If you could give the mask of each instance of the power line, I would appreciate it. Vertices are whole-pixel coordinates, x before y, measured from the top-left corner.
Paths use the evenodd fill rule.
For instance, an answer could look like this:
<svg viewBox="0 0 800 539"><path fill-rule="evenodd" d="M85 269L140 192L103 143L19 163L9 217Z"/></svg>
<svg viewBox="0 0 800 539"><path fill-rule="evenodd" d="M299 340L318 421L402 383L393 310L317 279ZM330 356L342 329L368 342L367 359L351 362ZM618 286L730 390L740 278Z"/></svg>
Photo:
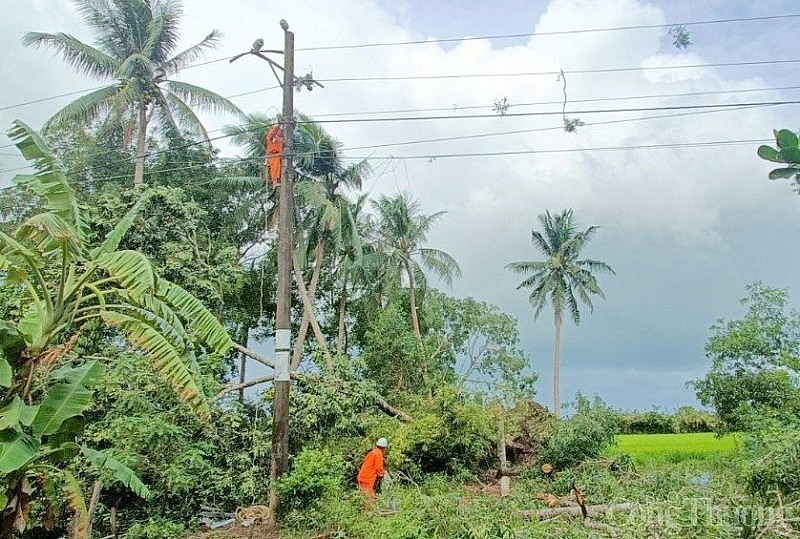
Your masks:
<svg viewBox="0 0 800 539"><path fill-rule="evenodd" d="M392 117L386 118L362 118L344 119L298 121L297 124L353 123L364 122L407 121L501 118L510 117L556 116L562 116L562 111L535 111L537 112L509 113L504 115L490 114L437 116ZM705 109L718 110L750 108L794 104L800 104L800 100L785 101L719 104L625 108L590 110L576 110L566 113L572 115L580 115L629 112L642 112L680 110L696 110ZM212 137L207 140L189 142L185 144L144 154L146 158L209 143L213 141L232 137L242 133L226 134ZM83 169L68 171L67 175L73 175L91 171L94 167L87 167ZM266 129L267 125L258 125L242 131L244 133ZM11 169L0 170L0 174L22 170L30 168L30 165ZM106 166L130 163L129 158L106 164Z"/></svg>
<svg viewBox="0 0 800 539"><path fill-rule="evenodd" d="M755 17L719 19L678 23L620 26L614 27L579 29L542 32L536 32L478 36L455 38L416 40L374 43L298 48L297 51L315 51L370 48L427 44L448 43L490 39L507 39L588 33L637 30L642 29L657 29L670 28L676 26L686 26L684 27L742 22L759 22L784 19L799 18L800 14L786 14L784 15L761 16Z"/></svg>
<svg viewBox="0 0 800 539"><path fill-rule="evenodd" d="M348 160L374 160L395 161L424 159L434 161L438 159L470 157L514 156L523 155L618 151L631 151L665 149L700 148L763 143L772 141L770 139L742 139L734 140L699 141L695 142L639 145L590 147L584 148L569 148L488 152L446 153L398 156L389 155L383 156L343 157ZM159 173L179 171L208 166L208 163L199 163L194 165L156 170L147 172L148 175ZM129 174L95 178L76 183L101 183L114 180L131 178ZM203 185L213 183L214 179L201 182L189 182L195 185ZM254 160L256 158L245 158L241 159L231 160L231 162L245 162ZM17 186L0 187L0 192L16 188Z"/></svg>
<svg viewBox="0 0 800 539"><path fill-rule="evenodd" d="M345 157L349 160L377 159L386 160L396 160L419 159L434 160L442 158L507 156L542 154L553 154L600 151L620 151L689 148L694 148L763 143L772 141L769 139L743 139L736 140L700 141L696 142L641 145L595 147L555 149L529 150L486 152L454 153L428 154L400 156L385 155L387 156Z"/></svg>
<svg viewBox="0 0 800 539"><path fill-rule="evenodd" d="M614 97L603 97L579 99L569 99L569 104L581 103L637 100L663 98L673 98L712 95L725 95L792 90L800 89L800 86L785 86L783 87L755 88L728 90L706 91L624 96ZM365 111L354 111L319 114L314 114L313 118L364 115L391 114L451 111L489 109L494 109L494 105L474 105L462 106L455 104L447 107L440 107ZM563 105L563 100L559 100L517 103L509 103L509 108L545 105Z"/></svg>
<svg viewBox="0 0 800 539"><path fill-rule="evenodd" d="M353 77L319 78L320 82L330 83L337 82L363 82L386 81L431 80L444 80L468 78L520 77L539 76L558 76L562 71L517 72L497 73L473 73L429 75L382 76L372 77ZM718 63L692 64L668 66L647 66L567 70L562 70L566 74L593 74L667 70L718 67L732 67L762 65L776 65L798 63L800 59L786 59L784 60L772 60Z"/></svg>
<svg viewBox="0 0 800 539"><path fill-rule="evenodd" d="M674 26L693 26L734 23L739 22L754 22L798 18L800 14L786 14L782 15L720 19L656 25L640 25L568 30L545 32L524 33L465 37L461 38L454 38L376 43L300 48L296 51L311 51L334 50L408 45L418 44L447 43L488 39L504 39L540 36L620 31L643 29L670 28ZM0 111L3 111L48 101L59 98L97 90L104 87L100 86L37 99L0 107ZM182 69L185 70L227 61L235 56L227 56L193 64Z"/></svg>
<svg viewBox="0 0 800 539"><path fill-rule="evenodd" d="M598 114L630 112L637 112L704 109L721 109L739 107L771 106L793 104L800 104L800 100L787 100L785 101L753 102L697 105L683 105L652 107L639 107L604 109L582 109L567 111L540 111L499 114L495 113L489 114L411 116L401 116L377 118L360 118L319 120L299 123L315 123L319 124L340 123L364 123L410 121L451 120L520 117L549 116Z"/></svg>
<svg viewBox="0 0 800 539"><path fill-rule="evenodd" d="M411 145L426 143L443 142L484 138L491 137L551 131L564 131L564 124L547 127L526 129L455 136L430 139L419 139L390 143L351 147L343 147L341 151L349 151ZM630 118L593 122L586 122L583 127L607 125L657 119L664 119L726 112L765 107L766 105L758 106L744 106L737 108L718 110L708 110Z"/></svg>

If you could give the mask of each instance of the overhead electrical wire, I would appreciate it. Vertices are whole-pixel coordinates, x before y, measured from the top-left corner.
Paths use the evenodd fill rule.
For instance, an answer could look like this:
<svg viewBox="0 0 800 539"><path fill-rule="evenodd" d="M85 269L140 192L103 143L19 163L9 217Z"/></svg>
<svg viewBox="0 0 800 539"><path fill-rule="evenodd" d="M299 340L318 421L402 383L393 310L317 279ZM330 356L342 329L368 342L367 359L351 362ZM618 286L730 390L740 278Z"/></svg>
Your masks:
<svg viewBox="0 0 800 539"><path fill-rule="evenodd" d="M577 34L646 29L660 29L684 26L685 27L742 22L760 22L776 20L798 18L800 14L783 14L778 15L720 19L676 23L623 26L550 31L463 37L464 38L451 38L399 41L311 47L297 48L296 51L317 51L402 46L424 44L450 43L490 39L512 39L519 38Z"/></svg>
<svg viewBox="0 0 800 539"><path fill-rule="evenodd" d="M595 152L628 151L667 149L698 148L762 143L770 142L770 139L738 139L732 140L698 141L692 142L618 146L608 146L577 148L565 148L487 152L443 153L436 153L398 156L392 155L378 156L374 155L357 157L349 156L341 157L347 160L376 160L389 161L418 160L422 159L434 161L440 159L474 157L512 156L526 155ZM148 175L185 170L209 166L209 163L197 163L199 164L149 171L144 174ZM129 174L87 179L80 183L101 183L114 180L131 178ZM228 162L237 162L260 161L262 158L239 158L230 160ZM201 182L190 182L190 184L201 185L213 183L213 180L205 180ZM0 192L16 188L15 186L0 187Z"/></svg>
<svg viewBox="0 0 800 539"><path fill-rule="evenodd" d="M729 109L733 110L794 104L800 104L800 100L787 101L701 105L660 107L571 111L567 114L582 114L632 112L642 112L666 110L694 110L698 113L717 111ZM330 123L353 122L393 121L416 120L460 119L483 118L500 118L510 116L562 116L562 111L540 111L525 113L507 114L503 116L497 114L483 115L465 115L430 117L412 117L336 120L326 120L304 122L300 121L296 123ZM225 134L202 141L191 142L168 149L145 153L146 158L168 153L178 150L205 144L212 141L228 138L236 135ZM649 119L648 118L626 119L603 122L594 122L593 125L599 125ZM31 168L30 165L10 169L0 170L0 174L19 171ZM88 167L78 170L68 171L69 176L91 171L94 167ZM129 159L107 163L107 166L130 163ZM268 127L259 125L244 131L251 132L263 129ZM519 130L523 132L530 132L540 130L555 130L555 127L527 130ZM403 144L372 145L369 148L394 146ZM516 132L510 132L507 134L516 134ZM712 109L710 110L696 110L698 109ZM451 140L458 140L457 136Z"/></svg>
<svg viewBox="0 0 800 539"><path fill-rule="evenodd" d="M543 71L525 72L487 73L471 73L428 75L412 75L365 77L335 77L315 79L321 82L327 83L342 82L368 82L391 81L430 80L444 80L470 78L492 78L515 77L544 76L557 76L563 72L568 75L585 74L619 73L624 72L651 71L719 67L733 67L763 65L779 65L795 63L800 63L800 59L782 59L780 60L763 60L736 62L730 62L660 66L646 66L586 69L568 70L570 69Z"/></svg>
<svg viewBox="0 0 800 539"><path fill-rule="evenodd" d="M364 123L406 121L431 121L461 119L476 119L547 116L560 116L566 113L559 111L533 111L535 112L509 113L504 115L494 114L482 114L439 116L419 116L376 118L362 118L298 121L297 124L355 123ZM663 111L676 110L698 110L702 109L719 110L754 107L800 104L800 100L787 100L783 101L718 104L693 105L654 107L646 107L586 110L576 110L565 112L570 115L604 114L611 113ZM187 148L206 144L213 141L232 137L236 134L224 134L201 141L194 141L168 149L145 153L146 158ZM0 170L0 174L27 169L29 166ZM91 167L80 170L69 171L69 175L92 171ZM243 132L262 130L268 126L258 125ZM127 163L131 160L121 160L107 165Z"/></svg>
<svg viewBox="0 0 800 539"><path fill-rule="evenodd" d="M544 32L537 32L497 35L472 36L459 38L434 39L392 42L326 46L297 48L295 52L334 50L398 46L438 43L448 43L486 39L498 39L558 35L564 35L645 29L669 28L682 26L687 27L704 25L727 24L741 22L757 22L799 18L800 14L782 14L774 15L736 18L716 19L678 23L671 23L651 25L636 25L600 28L578 29ZM51 100L96 90L104 86L100 86L37 99L0 107L0 111L3 111L39 103ZM228 56L200 62L186 67L182 71L194 68L228 61L235 56Z"/></svg>

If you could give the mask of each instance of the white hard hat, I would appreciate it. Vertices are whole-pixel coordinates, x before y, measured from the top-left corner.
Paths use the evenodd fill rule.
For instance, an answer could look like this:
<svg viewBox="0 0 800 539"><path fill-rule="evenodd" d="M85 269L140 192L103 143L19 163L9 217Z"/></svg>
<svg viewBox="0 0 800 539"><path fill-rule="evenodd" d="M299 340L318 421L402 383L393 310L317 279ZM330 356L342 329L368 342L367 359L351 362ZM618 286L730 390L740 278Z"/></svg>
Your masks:
<svg viewBox="0 0 800 539"><path fill-rule="evenodd" d="M383 438L379 438L376 443L376 446L380 447L385 448L388 446L388 441L387 439L382 437Z"/></svg>

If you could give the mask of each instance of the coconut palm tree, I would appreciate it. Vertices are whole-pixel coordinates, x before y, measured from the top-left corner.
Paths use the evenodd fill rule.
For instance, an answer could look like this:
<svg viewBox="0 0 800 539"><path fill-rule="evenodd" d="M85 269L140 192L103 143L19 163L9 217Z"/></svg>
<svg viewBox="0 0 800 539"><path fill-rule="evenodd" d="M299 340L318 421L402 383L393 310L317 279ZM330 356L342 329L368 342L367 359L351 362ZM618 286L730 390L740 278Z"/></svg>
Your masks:
<svg viewBox="0 0 800 539"><path fill-rule="evenodd" d="M385 277L399 283L404 276L408 285L412 327L421 350L423 346L417 309L417 292L420 285L424 286L425 275L423 269L431 271L446 283L451 285L453 277L460 277L461 271L455 259L445 252L437 249L423 247L432 225L447 212L439 212L428 215L422 214L420 204L407 193L401 193L391 196L381 196L377 201L373 201L373 207L376 212L375 248L383 256Z"/></svg>
<svg viewBox="0 0 800 539"><path fill-rule="evenodd" d="M77 8L86 23L96 34L94 46L87 44L68 34L56 33L28 32L23 39L23 45L49 48L54 50L79 71L96 79L112 82L71 102L49 119L45 127L63 122L91 123L100 117L114 125L125 125L127 141L136 133L134 185L142 184L145 159L145 148L148 126L155 123L160 131L200 138L208 143L209 137L194 110L240 114L239 109L227 99L207 89L173 79L176 75L218 44L222 34L214 30L201 41L185 50L177 52L179 37L178 25L182 11L181 0L75 0Z"/></svg>
<svg viewBox="0 0 800 539"><path fill-rule="evenodd" d="M561 406L559 391L561 332L564 313L566 309L576 325L580 322L579 300L592 311L593 307L591 295L605 297L593 273L616 273L609 265L601 261L578 258L598 229L596 225L579 232L570 208L554 216L547 211L537 217L543 230L532 230L532 243L546 258L542 261L516 262L510 263L506 267L516 273L530 275L516 287L532 289L529 300L534 309L534 318L538 317L546 303L551 303L554 313L555 337L553 359L553 390L555 415L560 418Z"/></svg>

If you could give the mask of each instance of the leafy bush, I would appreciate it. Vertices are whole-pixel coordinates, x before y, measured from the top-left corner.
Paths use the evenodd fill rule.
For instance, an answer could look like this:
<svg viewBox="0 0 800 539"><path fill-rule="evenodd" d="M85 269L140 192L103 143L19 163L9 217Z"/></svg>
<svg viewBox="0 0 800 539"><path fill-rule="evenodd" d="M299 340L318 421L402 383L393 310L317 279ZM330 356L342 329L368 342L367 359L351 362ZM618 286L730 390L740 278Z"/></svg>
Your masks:
<svg viewBox="0 0 800 539"><path fill-rule="evenodd" d="M568 418L556 420L552 423L551 429L545 441L540 455L542 460L550 463L557 468L566 468L577 464L585 460L598 457L605 448L614 442L614 437L619 427L619 417L617 413L608 407L598 397L592 402L579 394L576 404L576 413Z"/></svg>
<svg viewBox="0 0 800 539"><path fill-rule="evenodd" d="M678 409L673 418L674 432L680 433L713 432L715 429L717 421L715 416L711 413L696 409L690 406L685 406Z"/></svg>
<svg viewBox="0 0 800 539"><path fill-rule="evenodd" d="M673 418L669 413L656 409L645 412L640 412L636 411L623 414L620 427L620 433L625 434L669 434L675 432L675 428Z"/></svg>
<svg viewBox="0 0 800 539"><path fill-rule="evenodd" d="M340 492L344 479L345 461L339 456L333 454L325 449L304 449L294 460L291 471L280 479L277 485L276 490L281 501L281 506L286 509L306 509L317 504L321 500L327 496Z"/></svg>
<svg viewBox="0 0 800 539"><path fill-rule="evenodd" d="M420 473L443 473L454 475L486 469L496 461L497 419L493 411L478 400L462 393L455 386L443 386L430 402L427 397L423 397L409 410L414 418L413 423L402 423L395 420L378 422L370 431L370 441L382 436L389 438L390 446L387 458L390 466L404 471L411 476L420 477Z"/></svg>
<svg viewBox="0 0 800 539"><path fill-rule="evenodd" d="M186 530L182 524L159 518L152 518L145 522L137 523L130 527L125 536L128 539L173 539L183 536Z"/></svg>
<svg viewBox="0 0 800 539"><path fill-rule="evenodd" d="M755 431L751 432L746 442L746 452L748 460L745 466L745 476L748 488L754 493L765 495L776 491L785 496L800 496L800 424L796 418L782 418L775 416L761 421Z"/></svg>

